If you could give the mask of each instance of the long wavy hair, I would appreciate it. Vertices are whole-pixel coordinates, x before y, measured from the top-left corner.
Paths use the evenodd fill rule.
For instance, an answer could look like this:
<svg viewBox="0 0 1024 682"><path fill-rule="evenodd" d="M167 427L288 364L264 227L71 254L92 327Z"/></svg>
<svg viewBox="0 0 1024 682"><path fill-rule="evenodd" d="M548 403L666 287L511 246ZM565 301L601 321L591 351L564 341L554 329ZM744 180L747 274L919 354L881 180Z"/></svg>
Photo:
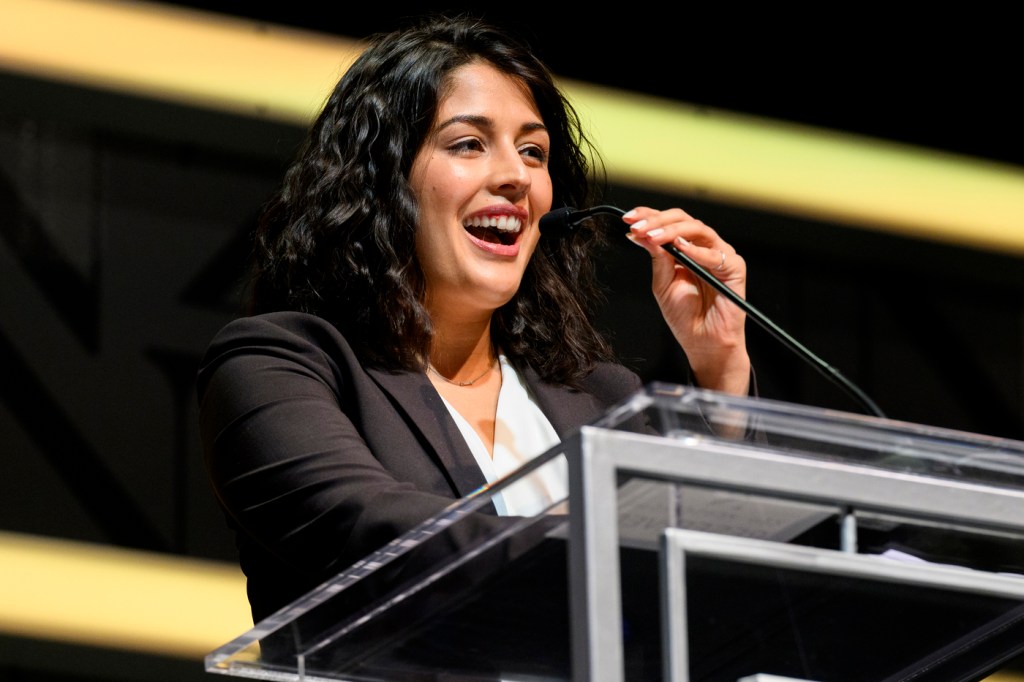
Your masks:
<svg viewBox="0 0 1024 682"><path fill-rule="evenodd" d="M479 19L462 15L455 17L430 17L407 29L377 35L339 81L309 131L300 153L262 214L255 232L247 312L251 314L280 310L296 310L320 316L339 328L366 364L392 370L423 370L434 330L424 305L425 281L414 249L418 206L408 181L412 161L426 139L453 69L481 60L526 84L551 137L550 167L554 206L589 206L605 183L599 155L582 130L579 117L556 84L548 68L519 39ZM591 371L597 361L612 359L610 347L591 323L592 307L602 294L593 267L593 249L604 241L599 230L584 227L566 235L542 235L515 296L492 316L493 341L517 367L532 366L544 379L571 385Z"/></svg>

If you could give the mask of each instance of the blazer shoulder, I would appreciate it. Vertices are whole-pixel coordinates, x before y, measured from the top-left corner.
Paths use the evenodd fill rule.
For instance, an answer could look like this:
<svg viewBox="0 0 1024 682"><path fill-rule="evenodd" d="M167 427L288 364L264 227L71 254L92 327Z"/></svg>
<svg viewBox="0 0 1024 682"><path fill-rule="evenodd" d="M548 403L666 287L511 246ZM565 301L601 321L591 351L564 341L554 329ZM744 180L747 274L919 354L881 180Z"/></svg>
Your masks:
<svg viewBox="0 0 1024 682"><path fill-rule="evenodd" d="M593 395L606 404L612 404L620 402L643 388L643 383L639 375L623 365L610 362L603 362L598 364L590 374L581 382L582 390Z"/></svg>
<svg viewBox="0 0 1024 682"><path fill-rule="evenodd" d="M305 313L286 311L239 317L228 322L218 330L209 343L199 363L198 378L200 390L215 371L234 358L246 357L259 366L284 362L311 368L324 377L336 375L345 368L354 369L360 365L358 359L341 332L325 319Z"/></svg>

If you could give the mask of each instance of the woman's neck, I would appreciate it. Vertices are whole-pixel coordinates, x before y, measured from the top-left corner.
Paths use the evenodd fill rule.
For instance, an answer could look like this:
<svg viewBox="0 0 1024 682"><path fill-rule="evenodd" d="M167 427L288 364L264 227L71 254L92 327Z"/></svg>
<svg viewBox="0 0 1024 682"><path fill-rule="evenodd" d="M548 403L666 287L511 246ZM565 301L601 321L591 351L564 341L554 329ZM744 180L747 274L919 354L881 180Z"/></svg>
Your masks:
<svg viewBox="0 0 1024 682"><path fill-rule="evenodd" d="M438 392L475 430L488 453L493 453L494 435L498 397L501 389L501 373L490 331L490 317L474 318L463 315L453 318L433 314L435 332L428 360L428 377Z"/></svg>
<svg viewBox="0 0 1024 682"><path fill-rule="evenodd" d="M489 331L475 337L455 336L436 334L431 348L429 360L430 366L445 377L451 380L467 381L495 365L497 355L492 345Z"/></svg>
<svg viewBox="0 0 1024 682"><path fill-rule="evenodd" d="M496 352L493 346L490 330L490 318L464 318L455 319L432 315L435 332L428 360L433 368L448 379L453 380L468 381L495 365L496 361Z"/></svg>

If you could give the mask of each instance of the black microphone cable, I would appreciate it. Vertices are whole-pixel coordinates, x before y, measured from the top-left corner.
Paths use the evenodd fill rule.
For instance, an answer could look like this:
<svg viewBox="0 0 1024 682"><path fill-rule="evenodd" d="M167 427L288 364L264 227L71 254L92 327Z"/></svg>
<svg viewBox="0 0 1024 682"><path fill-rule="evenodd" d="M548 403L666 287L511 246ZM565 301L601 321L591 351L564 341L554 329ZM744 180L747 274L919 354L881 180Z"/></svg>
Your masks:
<svg viewBox="0 0 1024 682"><path fill-rule="evenodd" d="M887 417L870 397L837 370L809 350L722 282L682 252L671 242L662 245L675 259L741 308L756 322L799 356L810 363L815 369L846 392L870 411L874 415L881 418ZM579 210L569 207L555 209L540 218L540 228L543 235L546 230L557 231L562 230L567 232L580 223L598 214L609 214L621 217L626 213L620 208L609 205L601 205Z"/></svg>

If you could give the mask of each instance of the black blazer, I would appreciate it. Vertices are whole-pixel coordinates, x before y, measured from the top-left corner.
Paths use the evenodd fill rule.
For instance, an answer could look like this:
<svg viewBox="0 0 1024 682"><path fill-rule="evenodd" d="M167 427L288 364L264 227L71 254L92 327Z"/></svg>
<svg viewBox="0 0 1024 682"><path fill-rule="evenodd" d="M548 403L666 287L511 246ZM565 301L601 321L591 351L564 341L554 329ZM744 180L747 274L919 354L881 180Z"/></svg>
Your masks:
<svg viewBox="0 0 1024 682"><path fill-rule="evenodd" d="M317 317L293 311L234 319L214 337L201 363L197 381L200 432L206 466L217 498L236 537L240 565L246 577L255 622L302 595L345 568L485 484L484 476L436 390L422 372L390 372L364 368L336 327ZM544 382L531 368L518 368L551 424L563 440L642 387L638 376L621 365L599 365L579 390Z"/></svg>

